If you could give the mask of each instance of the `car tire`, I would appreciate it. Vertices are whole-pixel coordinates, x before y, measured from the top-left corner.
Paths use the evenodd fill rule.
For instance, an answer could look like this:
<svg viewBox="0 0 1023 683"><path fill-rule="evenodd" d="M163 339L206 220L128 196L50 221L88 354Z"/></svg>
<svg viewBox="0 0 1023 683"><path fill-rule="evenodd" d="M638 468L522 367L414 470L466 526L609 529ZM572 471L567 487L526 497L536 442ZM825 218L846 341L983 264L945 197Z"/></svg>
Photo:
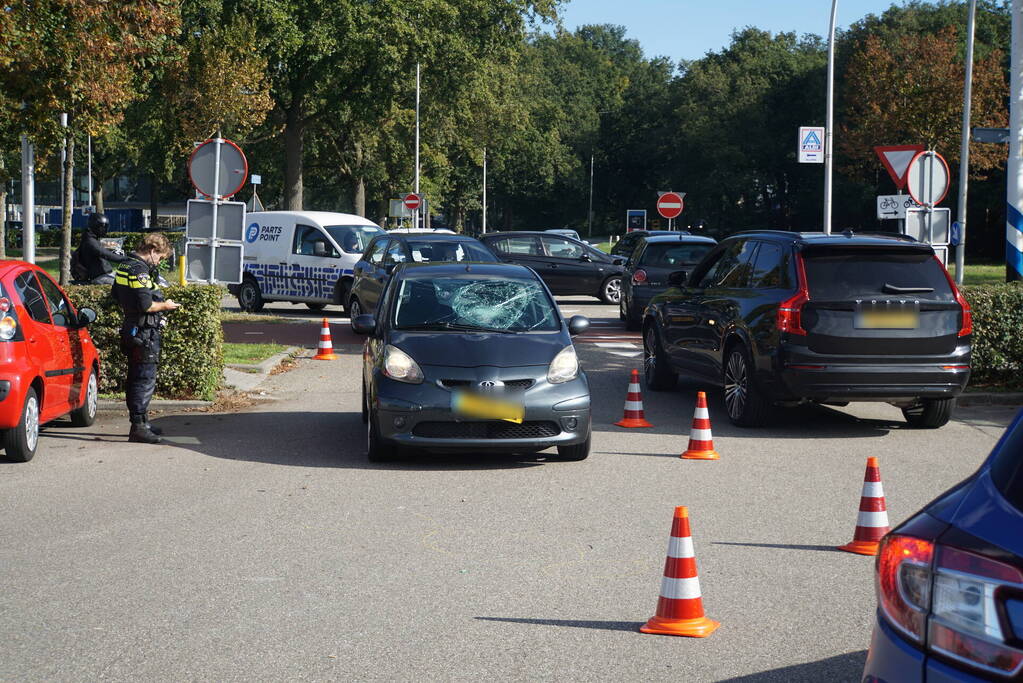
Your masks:
<svg viewBox="0 0 1023 683"><path fill-rule="evenodd" d="M656 326L651 323L644 334L644 378L646 386L653 391L668 391L674 389L677 383L677 375L672 369L661 344Z"/></svg>
<svg viewBox="0 0 1023 683"><path fill-rule="evenodd" d="M562 446L557 446L557 460L566 461L578 461L585 460L588 456L590 452L591 442L591 436L588 435L585 441L579 444Z"/></svg>
<svg viewBox="0 0 1023 683"><path fill-rule="evenodd" d="M351 292L352 280L345 280L343 281L338 281L336 286L337 294L337 301L342 307L343 312L347 314L349 311L349 299Z"/></svg>
<svg viewBox="0 0 1023 683"><path fill-rule="evenodd" d="M364 312L361 303L357 297L354 296L349 299L348 306L349 319L353 319Z"/></svg>
<svg viewBox="0 0 1023 683"><path fill-rule="evenodd" d="M932 429L944 426L950 420L956 401L953 397L945 399L921 399L918 404L902 409L903 414L908 424L912 427L917 428Z"/></svg>
<svg viewBox="0 0 1023 683"><path fill-rule="evenodd" d="M743 427L758 427L763 425L766 421L770 405L756 384L753 377L753 368L747 348L742 345L734 345L728 350L723 371L724 377L723 390L726 411L732 424Z"/></svg>
<svg viewBox="0 0 1023 683"><path fill-rule="evenodd" d="M365 381L363 381L362 388L362 399L361 403L362 407L361 414L362 424L368 424L369 417L368 400L365 384Z"/></svg>
<svg viewBox="0 0 1023 683"><path fill-rule="evenodd" d="M307 302L306 305L310 310L315 311L322 311L326 307L326 303L319 303Z"/></svg>
<svg viewBox="0 0 1023 683"><path fill-rule="evenodd" d="M18 462L29 462L35 454L38 445L39 433L39 415L40 411L38 398L34 388L28 388L24 401L19 422L15 427L5 431L3 443L7 460Z"/></svg>
<svg viewBox="0 0 1023 683"><path fill-rule="evenodd" d="M86 386L85 397L81 406L71 412L70 417L73 426L78 427L89 427L95 422L98 406L98 383L95 371L90 371Z"/></svg>
<svg viewBox="0 0 1023 683"><path fill-rule="evenodd" d="M384 443L380 437L377 425L377 416L370 410L367 416L367 457L370 462L381 463L394 461L398 456L397 450L394 446Z"/></svg>
<svg viewBox="0 0 1023 683"><path fill-rule="evenodd" d="M264 302L261 291L257 282L251 278L245 278L239 287L237 296L240 307L242 311L253 313L261 311L264 306Z"/></svg>
<svg viewBox="0 0 1023 683"><path fill-rule="evenodd" d="M627 308L624 317L625 324L624 326L627 331L638 331L641 327L642 322L640 316L632 313L630 309Z"/></svg>
<svg viewBox="0 0 1023 683"><path fill-rule="evenodd" d="M621 275L613 275L605 280L602 284L598 297L604 304L618 305L621 299L622 279Z"/></svg>

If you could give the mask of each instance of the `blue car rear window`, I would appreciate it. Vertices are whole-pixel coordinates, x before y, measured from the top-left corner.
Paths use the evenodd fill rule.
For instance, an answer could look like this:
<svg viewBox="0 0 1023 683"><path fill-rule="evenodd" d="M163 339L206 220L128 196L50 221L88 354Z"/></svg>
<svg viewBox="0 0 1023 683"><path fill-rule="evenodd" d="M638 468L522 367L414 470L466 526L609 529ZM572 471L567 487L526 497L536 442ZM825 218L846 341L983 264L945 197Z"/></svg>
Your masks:
<svg viewBox="0 0 1023 683"><path fill-rule="evenodd" d="M1023 412L1021 412L1002 440L996 454L991 463L990 469L992 480L998 489L1009 503L1018 510L1023 511Z"/></svg>

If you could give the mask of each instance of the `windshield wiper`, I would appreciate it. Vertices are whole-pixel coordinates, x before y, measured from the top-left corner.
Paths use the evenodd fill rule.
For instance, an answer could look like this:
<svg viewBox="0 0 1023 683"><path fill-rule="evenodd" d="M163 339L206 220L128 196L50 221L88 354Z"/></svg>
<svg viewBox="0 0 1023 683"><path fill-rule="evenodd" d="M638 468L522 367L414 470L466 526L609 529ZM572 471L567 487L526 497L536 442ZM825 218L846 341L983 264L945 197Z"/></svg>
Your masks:
<svg viewBox="0 0 1023 683"><path fill-rule="evenodd" d="M513 334L514 330L496 328L443 321L430 322L399 327L402 330L438 330L475 331L492 333Z"/></svg>
<svg viewBox="0 0 1023 683"><path fill-rule="evenodd" d="M934 288L928 287L900 287L886 283L882 288L882 291L886 293L899 294L926 293L934 292Z"/></svg>

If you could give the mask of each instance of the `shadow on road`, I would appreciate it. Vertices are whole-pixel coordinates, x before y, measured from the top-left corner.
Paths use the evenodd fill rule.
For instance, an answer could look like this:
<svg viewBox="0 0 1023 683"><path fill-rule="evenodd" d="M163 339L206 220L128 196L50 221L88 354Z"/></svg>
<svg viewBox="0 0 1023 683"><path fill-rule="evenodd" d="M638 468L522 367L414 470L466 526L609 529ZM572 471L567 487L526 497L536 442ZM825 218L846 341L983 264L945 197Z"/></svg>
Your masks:
<svg viewBox="0 0 1023 683"><path fill-rule="evenodd" d="M779 544L761 543L723 542L712 541L711 544L717 545L740 546L779 549L802 550L806 550L832 552L842 552L836 546L822 545Z"/></svg>
<svg viewBox="0 0 1023 683"><path fill-rule="evenodd" d="M803 681L816 683L823 681L856 681L860 679L866 659L866 649L811 662L788 666L739 677L723 679L724 683L759 683L782 682L789 683Z"/></svg>
<svg viewBox="0 0 1023 683"><path fill-rule="evenodd" d="M503 622L549 626L569 627L619 631L638 632L642 622L598 621L571 620L524 618L485 617L478 616L474 619L485 621Z"/></svg>

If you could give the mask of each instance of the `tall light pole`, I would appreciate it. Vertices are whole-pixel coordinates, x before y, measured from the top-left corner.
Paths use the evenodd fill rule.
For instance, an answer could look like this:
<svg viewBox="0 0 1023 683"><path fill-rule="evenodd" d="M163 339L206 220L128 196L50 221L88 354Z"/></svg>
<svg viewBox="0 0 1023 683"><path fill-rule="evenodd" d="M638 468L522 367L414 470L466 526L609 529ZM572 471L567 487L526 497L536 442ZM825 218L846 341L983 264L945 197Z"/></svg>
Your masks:
<svg viewBox="0 0 1023 683"><path fill-rule="evenodd" d="M587 236L592 237L593 204L593 192L594 170L594 156L591 152L590 174L589 181L589 197L588 220Z"/></svg>
<svg viewBox="0 0 1023 683"><path fill-rule="evenodd" d="M483 153L482 176L482 233L486 235L487 229L487 158L486 147L483 147Z"/></svg>
<svg viewBox="0 0 1023 683"><path fill-rule="evenodd" d="M967 33L967 46L965 60L965 69L963 99L963 107L958 197L959 242L956 249L955 263L956 267L955 278L958 285L963 285L967 215L967 193L969 162L970 121L971 117L973 60L975 28L976 0L970 0L968 12Z"/></svg>
<svg viewBox="0 0 1023 683"><path fill-rule="evenodd" d="M22 228L23 260L35 264L34 186L34 146L24 133L21 137L22 159L21 178L22 200Z"/></svg>
<svg viewBox="0 0 1023 683"><path fill-rule="evenodd" d="M830 18L828 49L827 84L827 95L824 152L825 171L824 190L823 225L824 234L831 234L832 202L833 146L834 77L834 56L835 28L837 12L837 0L832 0L832 6Z"/></svg>
<svg viewBox="0 0 1023 683"><path fill-rule="evenodd" d="M1006 281L1016 281L1023 280L1023 0L1012 0L1011 11L1011 26L1012 30L1010 68L1010 78L1009 152L1007 168L1007 184L1006 271Z"/></svg>
<svg viewBox="0 0 1023 683"><path fill-rule="evenodd" d="M415 168L414 191L417 196L420 196L420 65L417 61L416 68L415 120ZM413 211L413 227L418 228L421 208L423 203L421 196L419 207Z"/></svg>

